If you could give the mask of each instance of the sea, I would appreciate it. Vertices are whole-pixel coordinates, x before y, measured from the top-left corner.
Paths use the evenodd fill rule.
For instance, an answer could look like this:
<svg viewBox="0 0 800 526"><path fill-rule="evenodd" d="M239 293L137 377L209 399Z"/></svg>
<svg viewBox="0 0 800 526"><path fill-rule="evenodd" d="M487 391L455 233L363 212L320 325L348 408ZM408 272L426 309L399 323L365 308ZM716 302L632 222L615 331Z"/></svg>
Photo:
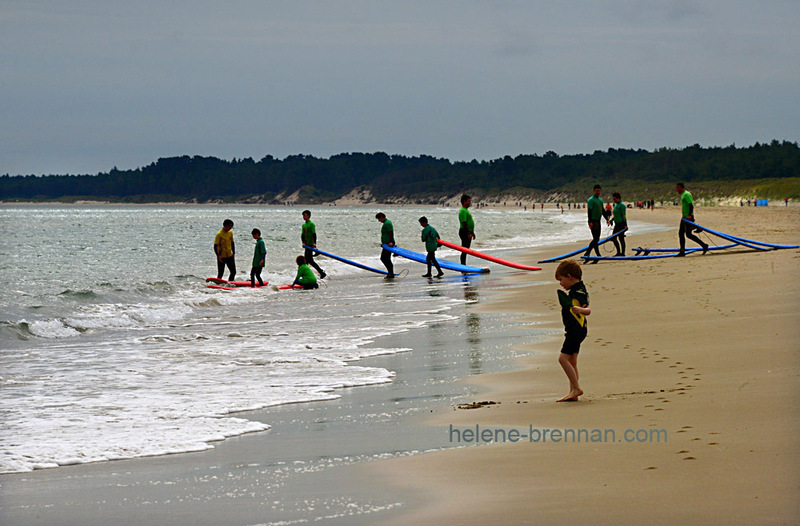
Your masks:
<svg viewBox="0 0 800 526"><path fill-rule="evenodd" d="M364 358L412 351L376 342L391 342L389 336L437 324L457 324L471 300L464 287L502 288L502 273L519 272L470 257L469 264L491 267L492 273L467 276L450 272L441 280L423 279L424 265L397 258L394 265L403 276L393 280L321 256L316 259L328 274L318 290L239 289L231 291L208 288L204 278L217 275L213 241L224 219L233 219L238 279L248 279L254 245L251 229L260 228L268 250L263 278L273 285L290 284L295 276L303 208L291 206L0 205L0 474L77 464L206 450L225 438L267 430L270 424L247 419L245 411L280 405L335 399L347 388L393 382L393 370L358 364ZM311 208L321 249L380 269L380 226L374 214L383 210L394 225L398 246L421 252L419 217L425 214L443 239L458 241L457 209L442 207L363 207L320 206ZM472 248L510 259L523 250L587 239L584 213L561 213L554 208L543 211L510 207L472 209L479 235ZM438 256L457 262L459 253L441 249ZM550 279L550 269L545 276L530 272L531 280Z"/></svg>

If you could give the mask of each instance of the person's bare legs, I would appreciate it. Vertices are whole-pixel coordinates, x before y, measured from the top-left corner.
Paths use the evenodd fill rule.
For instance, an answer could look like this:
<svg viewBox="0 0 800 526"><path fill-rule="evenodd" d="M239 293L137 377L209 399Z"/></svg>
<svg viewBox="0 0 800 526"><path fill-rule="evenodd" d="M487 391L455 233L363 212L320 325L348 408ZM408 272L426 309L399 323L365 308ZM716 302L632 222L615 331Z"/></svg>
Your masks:
<svg viewBox="0 0 800 526"><path fill-rule="evenodd" d="M577 401L579 397L584 393L580 387L578 382L579 374L578 375L577 361L578 355L576 354L569 355L564 353L560 353L559 362L564 370L570 382L570 391L568 395L558 400L558 402L571 401Z"/></svg>

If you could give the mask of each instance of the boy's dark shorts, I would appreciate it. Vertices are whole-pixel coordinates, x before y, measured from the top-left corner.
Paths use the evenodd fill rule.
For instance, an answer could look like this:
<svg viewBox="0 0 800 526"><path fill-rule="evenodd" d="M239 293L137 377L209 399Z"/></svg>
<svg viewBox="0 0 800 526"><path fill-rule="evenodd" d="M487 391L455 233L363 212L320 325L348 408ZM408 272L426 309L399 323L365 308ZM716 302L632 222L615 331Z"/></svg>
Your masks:
<svg viewBox="0 0 800 526"><path fill-rule="evenodd" d="M574 355L579 353L581 344L586 337L588 332L586 328L582 328L580 331L573 331L565 332L565 340L562 346L561 353L569 355Z"/></svg>

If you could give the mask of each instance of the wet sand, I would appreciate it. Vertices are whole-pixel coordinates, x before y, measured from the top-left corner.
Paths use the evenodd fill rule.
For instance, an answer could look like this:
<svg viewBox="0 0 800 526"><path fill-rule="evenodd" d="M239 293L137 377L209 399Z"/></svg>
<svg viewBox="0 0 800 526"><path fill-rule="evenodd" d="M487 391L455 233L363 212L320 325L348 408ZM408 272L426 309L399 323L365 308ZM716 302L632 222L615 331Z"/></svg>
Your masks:
<svg viewBox="0 0 800 526"><path fill-rule="evenodd" d="M567 390L567 380L557 361L562 331L552 263L539 273L496 273L486 288L465 286L458 293L471 304L459 322L393 336L392 346L413 348L412 352L362 361L399 372L394 384L344 390L340 400L275 408L247 415L274 424L269 432L226 440L207 452L69 467L0 477L0 524L279 524L314 522L325 524L432 524L450 521L463 524L556 524L574 520L590 524L673 523L797 524L800 446L795 436L800 422L800 396L799 250L756 253L746 249L708 255L643 262L607 262L582 266L593 309L579 361L584 396L576 403L555 403ZM799 243L800 208L700 208L697 221L711 228L776 243ZM464 431L478 430L548 433L547 438L476 446ZM619 441L568 443L557 431L611 429ZM629 236L628 246L676 246L676 230ZM631 219L675 225L676 210L631 211ZM580 247L575 245L537 250L528 256L527 264ZM455 409L461 403L496 401L475 409ZM519 352L508 347L544 337ZM656 432L643 442L636 439L640 431ZM634 431L633 441L624 440L627 430Z"/></svg>
<svg viewBox="0 0 800 526"><path fill-rule="evenodd" d="M405 510L388 523L506 524L796 524L800 519L800 443L796 436L800 423L800 251L796 249L757 253L748 249L637 262L603 262L582 267L592 306L588 336L579 355L580 384L585 393L578 402L555 403L568 392L568 381L557 361L562 335L532 345L533 356L523 359L524 370L478 377L481 397L498 403L429 420L430 425L464 430L476 428L507 432L506 442L439 452L365 466L381 479L393 479L399 488L415 488L426 504ZM799 244L800 209L776 208L700 208L697 221L704 226L755 240L789 244ZM561 328L552 263L543 272L553 285L531 287L502 297L492 309L543 315L547 327ZM677 247L677 230L628 237L628 246ZM636 212L634 216L675 225L676 210ZM580 440L568 430L613 430L607 441ZM538 438L509 441L511 428ZM532 254L537 260L560 253L550 249ZM543 429L551 430L547 440L542 440ZM727 242L711 237L717 245Z"/></svg>

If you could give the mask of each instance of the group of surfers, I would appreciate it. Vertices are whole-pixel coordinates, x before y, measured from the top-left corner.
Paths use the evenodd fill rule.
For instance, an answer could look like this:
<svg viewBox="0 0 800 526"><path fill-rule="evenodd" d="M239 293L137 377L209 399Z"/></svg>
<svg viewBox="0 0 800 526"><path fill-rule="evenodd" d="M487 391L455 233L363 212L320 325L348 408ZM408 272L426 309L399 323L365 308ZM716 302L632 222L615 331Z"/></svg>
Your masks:
<svg viewBox="0 0 800 526"><path fill-rule="evenodd" d="M293 285L308 289L318 288L319 284L312 268L316 270L322 280L328 275L314 260L317 237L315 225L311 220L311 210L304 210L302 214L301 241L305 253L296 258L297 272ZM217 260L217 279L222 279L226 266L229 271L228 281L234 281L236 273L234 237L232 231L234 223L231 219L225 219L221 230L215 235L214 250ZM442 277L443 273L435 255L438 245L439 235L435 228L429 224L426 216L421 216L419 222L422 228L421 240L425 245L427 253L426 261L427 272L423 277ZM250 275L250 283L252 287L265 285L260 275L265 267L266 255L266 247L259 229L254 228L251 233L256 242ZM471 197L465 194L461 199L462 206L459 212L459 236L463 247L469 248L475 237L475 224L469 209L471 205ZM382 223L381 232L381 244L390 247L395 247L394 228L392 223L382 211L376 214L376 220ZM392 253L384 247L380 258L387 270L386 280L396 277L392 260ZM466 264L466 254L461 254L461 263ZM437 270L436 276L431 275L432 266Z"/></svg>
<svg viewBox="0 0 800 526"><path fill-rule="evenodd" d="M595 185L592 196L587 200L588 225L593 238L583 256L590 256L593 249L600 258L599 243L601 232L601 223L604 219L608 225L613 225L613 234L619 234L611 239L617 251L615 256L626 256L625 233L628 229L626 209L619 192L612 193L613 208L604 207L601 197L601 185ZM311 210L304 210L302 214L301 241L305 253L296 258L297 272L293 285L309 289L318 288L317 278L312 270L316 270L320 279L325 279L326 273L314 260L317 237L315 225L311 220ZM222 229L215 236L214 245L218 269L217 278L221 280L226 267L230 270L229 281L234 281L236 273L234 237L232 231L234 224L232 220L225 218ZM692 233L694 229L682 219L694 222L694 209L692 196L685 188L685 184L678 182L675 188L680 197L682 218L679 229L680 250L678 256L685 256L685 239L688 238L701 246L705 255L709 247ZM439 247L439 234L423 215L419 220L421 228L421 241L425 243L427 271L422 277L439 278L444 275L434 253ZM375 217L381 224L380 239L383 247L380 258L387 271L386 280L396 277L392 260L393 253L385 247L395 247L394 228L392 223L383 212L378 212ZM462 247L469 248L476 237L474 220L469 210L472 203L470 195L464 194L461 198L461 207L458 214L460 243ZM259 229L254 228L251 233L256 242L250 275L250 286L264 285L261 275L265 265L266 248ZM460 263L465 266L467 254L461 252ZM434 267L437 271L436 275L431 274Z"/></svg>

